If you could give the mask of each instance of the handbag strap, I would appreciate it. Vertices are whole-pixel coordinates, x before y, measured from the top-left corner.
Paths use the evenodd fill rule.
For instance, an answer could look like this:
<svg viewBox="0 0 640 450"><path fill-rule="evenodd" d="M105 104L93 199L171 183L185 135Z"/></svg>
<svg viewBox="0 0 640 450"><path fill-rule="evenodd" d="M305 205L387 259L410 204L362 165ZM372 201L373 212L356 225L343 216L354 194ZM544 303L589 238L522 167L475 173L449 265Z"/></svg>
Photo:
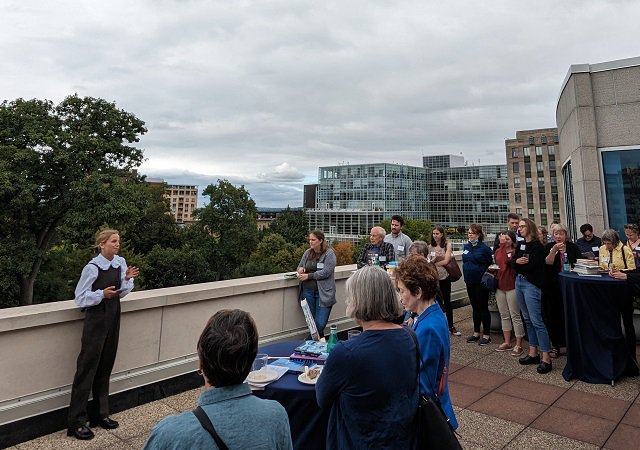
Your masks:
<svg viewBox="0 0 640 450"><path fill-rule="evenodd" d="M216 431L209 417L199 405L197 408L192 411L204 429L211 435L215 442L219 450L229 450Z"/></svg>

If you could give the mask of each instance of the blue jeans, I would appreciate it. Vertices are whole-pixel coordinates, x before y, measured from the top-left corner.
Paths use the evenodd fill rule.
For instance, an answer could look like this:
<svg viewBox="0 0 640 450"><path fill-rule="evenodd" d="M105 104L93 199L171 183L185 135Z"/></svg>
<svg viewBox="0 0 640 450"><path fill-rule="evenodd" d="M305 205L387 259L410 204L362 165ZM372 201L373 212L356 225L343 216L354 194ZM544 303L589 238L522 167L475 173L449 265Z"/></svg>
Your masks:
<svg viewBox="0 0 640 450"><path fill-rule="evenodd" d="M324 330L327 324L331 310L331 307L327 307L321 306L319 295L319 292L311 289L304 288L302 294L302 298L306 299L320 336L324 336Z"/></svg>
<svg viewBox="0 0 640 450"><path fill-rule="evenodd" d="M539 348L541 352L549 352L551 348L550 338L542 316L541 289L526 280L525 276L519 275L516 278L516 294L519 306L520 306L522 319L526 327L528 337L530 346Z"/></svg>

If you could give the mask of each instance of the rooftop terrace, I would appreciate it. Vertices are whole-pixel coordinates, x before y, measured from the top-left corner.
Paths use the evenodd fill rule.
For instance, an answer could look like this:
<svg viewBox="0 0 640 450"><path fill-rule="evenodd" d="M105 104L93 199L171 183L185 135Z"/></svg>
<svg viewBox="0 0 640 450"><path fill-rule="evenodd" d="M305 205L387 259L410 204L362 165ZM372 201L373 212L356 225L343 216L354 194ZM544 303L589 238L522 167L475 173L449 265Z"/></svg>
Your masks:
<svg viewBox="0 0 640 450"><path fill-rule="evenodd" d="M640 448L640 379L624 378L614 385L593 385L578 381L565 382L561 374L566 359L562 356L554 362L554 370L548 375L537 375L534 366L522 366L508 353L495 352L496 345L502 341L500 334L492 334L493 345L483 347L465 342L464 336L472 332L471 309L467 306L454 310L454 316L457 328L463 332L463 337L451 337L452 355L450 382L450 389L460 426L458 430L464 450L506 449L596 449L627 450ZM138 449L142 447L151 428L163 417L194 408L200 389L196 389L117 413L112 416L121 422L121 427L111 432L97 428L96 437L92 441L83 442L67 437L64 430L10 447L14 450L75 449Z"/></svg>
<svg viewBox="0 0 640 450"><path fill-rule="evenodd" d="M19 442L15 435L38 436L42 429L59 431L7 447L14 450L61 449L140 449L153 425L166 416L194 408L201 389L194 389L164 398L165 388L148 390L164 380L183 380L170 387L177 393L176 385L187 379L199 381L193 374L197 368L196 340L207 319L218 309L234 307L249 311L257 321L261 344L301 338L308 332L297 304L297 280L284 280L280 274L132 293L123 300L120 347L111 381L111 394L136 398L132 402L119 404L144 404L126 409L115 407L112 416L122 424L110 432L97 427L93 441L79 441L66 436L64 417L77 357L83 316L71 301L0 310L0 444L3 449L10 443L4 440L13 433L13 442ZM623 378L613 386L588 384L580 381L565 382L561 374L567 358L554 360L551 374L539 375L533 366L522 366L509 352L499 353L494 350L502 341L502 334L492 334L493 345L484 347L466 343L465 336L472 333L471 307L463 306L454 310L456 326L464 336L451 338L450 390L460 426L458 430L464 448L476 450L501 449L640 449L640 378ZM355 266L336 267L337 301L329 320L343 330L356 325L345 315L344 285ZM452 300L460 306L467 302L463 279L452 286Z"/></svg>

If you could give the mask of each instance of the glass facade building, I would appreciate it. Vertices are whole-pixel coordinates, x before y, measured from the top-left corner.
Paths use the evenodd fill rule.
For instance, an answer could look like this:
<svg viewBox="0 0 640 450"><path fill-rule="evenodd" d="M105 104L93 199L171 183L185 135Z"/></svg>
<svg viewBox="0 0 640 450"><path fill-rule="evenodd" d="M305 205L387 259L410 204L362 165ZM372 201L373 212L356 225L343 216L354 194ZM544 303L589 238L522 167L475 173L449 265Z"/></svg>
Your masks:
<svg viewBox="0 0 640 450"><path fill-rule="evenodd" d="M447 228L465 228L471 223L479 223L490 233L499 231L505 226L508 209L508 191L505 165L475 166L464 166L463 157L448 155L423 157L424 168L386 163L372 164L328 166L319 168L317 208L306 210L310 229L319 229L336 239L356 239L369 233L370 228L395 214L412 219L430 220Z"/></svg>

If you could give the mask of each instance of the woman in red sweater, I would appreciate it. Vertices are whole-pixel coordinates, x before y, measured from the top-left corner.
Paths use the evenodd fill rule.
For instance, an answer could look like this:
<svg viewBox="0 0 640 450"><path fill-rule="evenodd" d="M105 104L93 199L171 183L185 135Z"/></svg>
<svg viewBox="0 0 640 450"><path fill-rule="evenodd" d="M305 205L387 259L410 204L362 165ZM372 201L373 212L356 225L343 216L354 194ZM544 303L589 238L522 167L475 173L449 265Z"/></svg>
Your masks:
<svg viewBox="0 0 640 450"><path fill-rule="evenodd" d="M510 262L514 256L516 251L516 234L512 231L503 231L500 235L500 245L496 250L494 255L495 261L499 268L496 278L497 280L496 301L501 317L504 343L497 347L496 351L500 352L511 351L511 355L515 357L520 356L523 352L521 344L525 332L516 295L515 286L515 281L516 273ZM512 330L515 334L516 342L515 348L512 343Z"/></svg>

